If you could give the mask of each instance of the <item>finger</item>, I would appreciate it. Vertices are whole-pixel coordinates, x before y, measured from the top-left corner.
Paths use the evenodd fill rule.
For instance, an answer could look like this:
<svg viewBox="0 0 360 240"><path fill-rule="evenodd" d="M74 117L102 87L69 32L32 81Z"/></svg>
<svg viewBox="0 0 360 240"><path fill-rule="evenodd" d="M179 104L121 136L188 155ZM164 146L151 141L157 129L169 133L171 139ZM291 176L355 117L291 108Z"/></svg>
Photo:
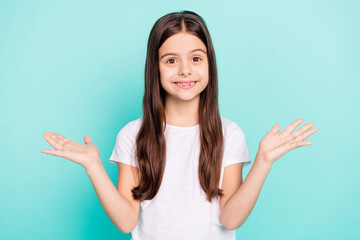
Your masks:
<svg viewBox="0 0 360 240"><path fill-rule="evenodd" d="M300 123L304 121L304 119L300 118L298 119L293 122L288 126L281 132L279 133L281 134L285 134L287 135L291 133Z"/></svg>
<svg viewBox="0 0 360 240"><path fill-rule="evenodd" d="M310 141L297 141L299 142L294 142L290 144L289 145L289 150L303 146L312 145L312 142Z"/></svg>
<svg viewBox="0 0 360 240"><path fill-rule="evenodd" d="M275 124L271 130L268 132L271 134L277 134L281 128L282 127L278 124Z"/></svg>
<svg viewBox="0 0 360 240"><path fill-rule="evenodd" d="M52 133L51 136L52 134L53 139L55 139L57 143L61 145L62 146L66 143L63 139L62 136L56 133Z"/></svg>
<svg viewBox="0 0 360 240"><path fill-rule="evenodd" d="M303 140L310 136L312 134L318 131L318 130L317 128L313 128L303 133L296 137L296 141Z"/></svg>
<svg viewBox="0 0 360 240"><path fill-rule="evenodd" d="M92 139L88 136L85 136L84 138L84 142L85 144L89 144L92 143Z"/></svg>
<svg viewBox="0 0 360 240"><path fill-rule="evenodd" d="M44 153L56 156L63 157L64 157L64 155L62 151L47 149L42 149L41 152Z"/></svg>
<svg viewBox="0 0 360 240"><path fill-rule="evenodd" d="M59 143L57 138L49 132L46 132L43 136L46 141L53 147L58 150L62 150L62 145Z"/></svg>
<svg viewBox="0 0 360 240"><path fill-rule="evenodd" d="M72 140L68 139L65 137L57 133L54 133L52 134L56 136L64 142L62 143L66 143Z"/></svg>
<svg viewBox="0 0 360 240"><path fill-rule="evenodd" d="M296 137L306 131L310 128L314 126L314 123L310 122L311 123L308 123L301 127L301 128L297 130L292 134L290 134L294 137Z"/></svg>

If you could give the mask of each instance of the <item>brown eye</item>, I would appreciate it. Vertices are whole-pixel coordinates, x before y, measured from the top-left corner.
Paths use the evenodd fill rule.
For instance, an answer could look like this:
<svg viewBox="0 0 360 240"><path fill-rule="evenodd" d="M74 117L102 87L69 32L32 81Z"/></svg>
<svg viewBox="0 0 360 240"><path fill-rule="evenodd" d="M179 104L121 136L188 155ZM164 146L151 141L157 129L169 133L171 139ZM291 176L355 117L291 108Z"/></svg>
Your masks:
<svg viewBox="0 0 360 240"><path fill-rule="evenodd" d="M199 59L194 62L198 62L202 59L198 57L194 57L193 59Z"/></svg>
<svg viewBox="0 0 360 240"><path fill-rule="evenodd" d="M167 63L172 63L170 64L175 63L174 61L176 60L174 59L170 59L165 62ZM173 62L168 62L171 61Z"/></svg>

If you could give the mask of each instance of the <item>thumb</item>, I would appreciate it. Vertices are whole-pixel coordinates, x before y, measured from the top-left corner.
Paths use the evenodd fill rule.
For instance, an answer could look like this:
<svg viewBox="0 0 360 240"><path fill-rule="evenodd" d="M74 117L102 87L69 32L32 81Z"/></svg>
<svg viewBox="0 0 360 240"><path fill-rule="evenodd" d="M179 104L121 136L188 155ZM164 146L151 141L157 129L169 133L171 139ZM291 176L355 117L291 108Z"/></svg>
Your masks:
<svg viewBox="0 0 360 240"><path fill-rule="evenodd" d="M85 144L89 144L93 142L92 141L90 137L89 136L85 136L84 138L84 142Z"/></svg>
<svg viewBox="0 0 360 240"><path fill-rule="evenodd" d="M276 123L270 131L271 134L275 134L278 133L281 128L281 127L277 122L277 125Z"/></svg>

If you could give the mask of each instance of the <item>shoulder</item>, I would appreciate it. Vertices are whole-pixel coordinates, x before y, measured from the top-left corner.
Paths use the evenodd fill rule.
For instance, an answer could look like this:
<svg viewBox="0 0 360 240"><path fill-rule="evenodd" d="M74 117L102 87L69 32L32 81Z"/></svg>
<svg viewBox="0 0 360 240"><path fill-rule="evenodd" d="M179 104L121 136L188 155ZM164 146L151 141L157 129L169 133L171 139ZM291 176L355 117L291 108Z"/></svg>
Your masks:
<svg viewBox="0 0 360 240"><path fill-rule="evenodd" d="M244 135L244 133L242 129L240 127L236 122L222 116L221 117L222 125L223 129L223 133L226 138L226 136L237 135Z"/></svg>
<svg viewBox="0 0 360 240"><path fill-rule="evenodd" d="M118 133L118 137L121 136L135 137L141 126L142 121L142 117L139 118L134 120L133 120L129 122L124 126L122 127Z"/></svg>

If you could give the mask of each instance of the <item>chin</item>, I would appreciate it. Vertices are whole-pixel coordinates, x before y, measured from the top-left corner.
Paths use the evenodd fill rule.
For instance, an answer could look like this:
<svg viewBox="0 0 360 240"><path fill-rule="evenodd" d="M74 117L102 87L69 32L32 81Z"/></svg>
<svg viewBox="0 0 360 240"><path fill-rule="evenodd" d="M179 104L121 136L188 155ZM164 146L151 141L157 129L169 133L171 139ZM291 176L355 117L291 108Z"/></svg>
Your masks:
<svg viewBox="0 0 360 240"><path fill-rule="evenodd" d="M188 102L193 101L200 97L199 95L195 96L191 96L183 97L185 96L181 97L178 96L177 99L181 101L187 101Z"/></svg>

